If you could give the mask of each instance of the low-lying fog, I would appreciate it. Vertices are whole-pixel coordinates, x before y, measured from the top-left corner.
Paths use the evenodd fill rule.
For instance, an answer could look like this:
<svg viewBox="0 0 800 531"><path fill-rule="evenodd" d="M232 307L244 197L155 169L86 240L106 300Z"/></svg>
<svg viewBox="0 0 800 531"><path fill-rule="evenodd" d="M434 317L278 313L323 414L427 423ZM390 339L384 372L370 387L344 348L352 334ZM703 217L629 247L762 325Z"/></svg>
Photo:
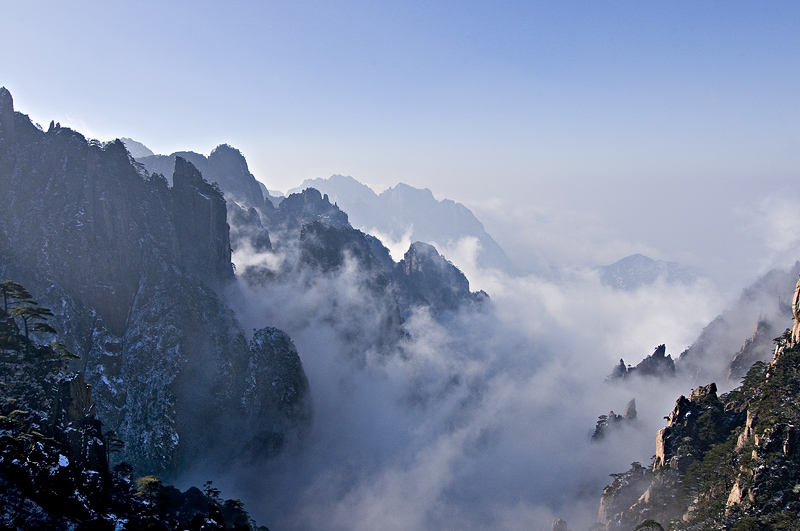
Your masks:
<svg viewBox="0 0 800 531"><path fill-rule="evenodd" d="M617 291L601 285L598 274L588 269L562 272L557 282L532 276L510 278L493 271L481 271L473 267L474 241L465 240L442 253L456 257L473 284L491 294L491 305L482 311L471 309L435 320L422 308L407 321L400 351L388 356L371 348L383 307L360 288L354 263L330 275L314 275L253 289L240 280L238 310L246 330L271 324L288 332L296 344L309 379L314 406L314 422L305 443L275 460L229 471L218 483L226 496L240 497L255 519L276 529L356 530L461 529L548 529L554 518L565 518L571 529L585 529L595 522L600 496L612 473L625 471L634 460L648 465L655 451L655 435L680 394L686 394L698 384L677 379L630 379L612 384L605 380L619 359L635 364L664 342L675 359L730 300L705 278L690 285L655 284L635 291ZM621 411L635 397L639 421L613 432L599 443L590 442L598 415ZM238 255L233 260L248 263L260 257ZM208 479L198 475L185 481L197 483Z"/></svg>

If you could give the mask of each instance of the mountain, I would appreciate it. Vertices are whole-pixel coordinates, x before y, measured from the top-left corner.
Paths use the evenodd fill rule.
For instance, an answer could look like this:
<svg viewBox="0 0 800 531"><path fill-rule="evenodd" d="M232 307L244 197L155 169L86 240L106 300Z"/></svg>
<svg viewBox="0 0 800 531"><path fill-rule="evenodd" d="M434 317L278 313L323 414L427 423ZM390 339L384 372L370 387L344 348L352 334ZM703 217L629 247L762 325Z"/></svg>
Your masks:
<svg viewBox="0 0 800 531"><path fill-rule="evenodd" d="M152 156L155 155L148 147L143 144L132 139L123 137L124 138L120 138L121 141L125 146L128 151L134 159Z"/></svg>
<svg viewBox="0 0 800 531"><path fill-rule="evenodd" d="M623 359L620 359L619 363L615 368L609 378L611 380L619 378L626 378L633 375L640 376L660 377L675 376L675 366L674 361L671 356L666 354L666 345L662 344L655 348L653 354L646 357L634 367L627 367Z"/></svg>
<svg viewBox="0 0 800 531"><path fill-rule="evenodd" d="M773 339L781 333L791 321L791 308L788 300L783 294L789 292L800 272L800 261L789 270L772 270L744 289L738 300L706 326L695 341L674 360L666 354L664 345L657 348L653 355L648 356L635 367L627 366L622 359L612 372L609 380L635 375L664 376L679 376L691 382L698 383L712 379L719 381L739 381L756 361L769 361L774 350Z"/></svg>
<svg viewBox="0 0 800 531"><path fill-rule="evenodd" d="M224 192L227 200L236 202L245 207L267 208L273 204L265 205L265 198L260 184L250 172L246 160L240 151L226 144L221 144L214 149L208 157L194 152L177 152L168 156L160 155L138 156L131 154L150 174L159 173L166 176L171 176L176 158L181 157L193 164L208 182L217 184Z"/></svg>
<svg viewBox="0 0 800 531"><path fill-rule="evenodd" d="M58 333L47 322L53 311L39 305L25 287L12 281L2 281L0 285L3 302L0 313L0 369L3 384L0 388L0 508L0 526L4 529L46 529L64 531L75 529L161 530L202 529L256 531L256 526L237 500L222 501L217 490L207 483L205 494L195 487L183 492L164 484L154 476L144 476L134 483L130 464L110 465L111 455L121 450L126 443L112 431L103 431L103 420L97 417L91 386L84 381L82 374L69 371L66 364L75 357L58 342L47 343L47 338Z"/></svg>
<svg viewBox="0 0 800 531"><path fill-rule="evenodd" d="M164 176L143 172L120 141L102 144L52 122L47 132L34 126L26 115L14 111L11 95L4 87L0 91L0 239L0 278L11 278L32 287L34 297L53 309L52 324L62 332L61 341L81 358L74 365L93 387L98 416L127 443L120 456L142 474L173 474L212 451L221 462L244 458L250 453L276 452L300 433L311 419L308 386L298 353L287 339L265 327L266 339L257 344L249 342L221 291L234 280L226 202L218 188L209 184L189 161L175 157L171 188ZM261 368L260 382L272 378L271 385L251 385L253 362L265 359L270 363ZM248 426L235 441L224 435L234 426Z"/></svg>
<svg viewBox="0 0 800 531"><path fill-rule="evenodd" d="M699 387L687 397L680 396L667 420L667 425L657 433L654 461L648 468L636 462L626 473L614 474L615 480L603 492L597 529L635 530L647 522L661 529L701 530L710 529L750 530L755 529L796 530L800 501L800 448L795 427L800 423L800 280L792 297L793 327L776 340L777 346L770 362L756 362L736 389L719 397L714 383Z"/></svg>
<svg viewBox="0 0 800 531"><path fill-rule="evenodd" d="M479 267L498 269L510 275L516 275L521 273L497 243L485 230L481 223L466 206L447 199L438 202L429 189L419 189L400 183L379 194L350 176L334 175L329 178L306 180L297 190L313 187L328 195L334 203L347 212L354 227L366 232L387 236L394 241L419 241L440 246L451 247L464 238L476 238L479 247L475 261Z"/></svg>
<svg viewBox="0 0 800 531"><path fill-rule="evenodd" d="M240 151L222 144L207 157L195 154L144 157L149 166L133 160L123 143L89 141L79 133L54 123L45 132L13 108L12 95L2 88L0 98L0 278L12 278L35 289L33 296L53 309L52 324L63 333L59 339L81 358L72 364L92 386L98 416L127 443L118 458L132 464L138 473L173 477L198 462L212 468L274 456L302 440L313 418L309 384L298 352L290 337L240 306L232 310L240 295L263 300L271 288L306 293L313 285L346 274L361 293L356 303L376 309L370 325L342 314L345 302L334 299L325 322L340 323L339 338L357 360L374 351L398 356L405 319L424 306L436 318L464 307L485 304L486 294L470 292L467 278L431 246L411 244L406 260L398 265L378 240L350 226L347 215L315 188L287 196L276 208L264 198ZM255 324L253 334L245 334L240 320Z"/></svg>
<svg viewBox="0 0 800 531"><path fill-rule="evenodd" d="M731 379L735 381L742 377L755 360L768 361L773 353L773 338L779 335L790 324L792 318L790 300L786 294L790 293L800 273L800 261L788 270L771 270L742 291L740 297L725 311L705 327L691 346L681 353L676 363L678 370L693 382L715 379Z"/></svg>
<svg viewBox="0 0 800 531"><path fill-rule="evenodd" d="M681 284L690 284L699 278L699 271L693 268L686 267L674 262L657 261L640 254L634 254L607 266L600 266L595 269L600 273L601 282L605 285L617 289L632 291L654 283L660 279L668 283Z"/></svg>

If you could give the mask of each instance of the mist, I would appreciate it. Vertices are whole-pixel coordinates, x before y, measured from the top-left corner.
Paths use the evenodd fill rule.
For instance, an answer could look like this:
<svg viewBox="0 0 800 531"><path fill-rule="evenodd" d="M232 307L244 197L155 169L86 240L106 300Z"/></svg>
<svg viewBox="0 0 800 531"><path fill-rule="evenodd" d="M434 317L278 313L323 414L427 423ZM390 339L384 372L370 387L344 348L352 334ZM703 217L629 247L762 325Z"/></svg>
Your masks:
<svg viewBox="0 0 800 531"><path fill-rule="evenodd" d="M278 529L364 530L373 529L548 529L554 518L564 518L572 529L586 529L596 521L601 490L611 481L609 474L625 471L636 460L647 466L655 450L655 435L679 395L690 393L691 385L679 379L632 378L611 383L605 380L620 358L635 364L664 342L673 358L686 348L728 302L705 278L687 287L656 283L633 292L616 291L602 285L596 273L588 269L566 270L557 281L531 275L515 278L474 266L475 241L467 238L442 251L447 258L453 257L470 279L472 288L489 292L491 303L433 317L427 308L417 306L403 324L403 335L395 342L384 341L380 325L390 307L361 284L362 273L353 259L332 273L309 272L254 285L241 278L227 297L246 331L268 325L283 329L293 338L309 380L314 411L308 436L275 459L233 467L214 478L227 496L240 497L256 520ZM635 397L639 418L594 444L590 438L599 415L621 410ZM232 257L237 266L259 264L274 271L287 259L278 252L257 255L243 248ZM206 481L201 469L184 475L185 484Z"/></svg>

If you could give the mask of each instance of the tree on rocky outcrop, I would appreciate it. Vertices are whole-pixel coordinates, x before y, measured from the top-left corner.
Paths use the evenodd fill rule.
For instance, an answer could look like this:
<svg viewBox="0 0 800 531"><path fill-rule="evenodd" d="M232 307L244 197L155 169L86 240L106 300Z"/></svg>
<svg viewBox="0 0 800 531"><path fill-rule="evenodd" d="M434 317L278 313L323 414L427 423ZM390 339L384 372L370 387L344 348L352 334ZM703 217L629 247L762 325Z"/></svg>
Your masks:
<svg viewBox="0 0 800 531"><path fill-rule="evenodd" d="M3 310L7 314L9 310L9 301L13 302L15 300L28 300L32 299L32 295L21 285L11 280L5 280L0 283L0 294L3 298Z"/></svg>
<svg viewBox="0 0 800 531"><path fill-rule="evenodd" d="M613 429L625 424L629 424L636 420L637 415L635 399L630 399L623 414L616 414L613 410L607 415L599 415L595 430L592 436L592 441L599 441L604 437L609 429Z"/></svg>

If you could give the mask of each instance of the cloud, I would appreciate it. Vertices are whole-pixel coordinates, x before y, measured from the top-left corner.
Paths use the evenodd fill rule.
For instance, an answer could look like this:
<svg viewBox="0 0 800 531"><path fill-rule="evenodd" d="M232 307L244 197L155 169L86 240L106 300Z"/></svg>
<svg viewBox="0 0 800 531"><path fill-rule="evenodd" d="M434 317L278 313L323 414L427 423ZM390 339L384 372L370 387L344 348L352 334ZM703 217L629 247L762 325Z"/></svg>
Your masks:
<svg viewBox="0 0 800 531"><path fill-rule="evenodd" d="M591 270L569 270L557 281L532 276L516 278L474 268L475 243L465 239L447 252L463 257L473 284L488 289L493 301L483 310L471 309L435 318L423 308L416 309L403 325L403 335L386 342L385 322L392 302L366 286L354 260L334 273L303 272L252 287L243 281L229 297L246 329L272 325L287 330L296 344L309 379L315 409L313 426L303 445L269 461L230 470L220 483L226 495L240 497L257 520L279 529L357 530L362 529L547 529L555 517L566 518L571 528L588 527L595 519L600 496L610 473L624 471L634 459L649 465L656 433L677 397L690 391L686 382L631 379L612 386L604 380L620 357L635 364L660 343L667 343L669 353L678 354L719 311L722 301L711 285L700 282L687 287L656 284L634 292L615 291L603 286ZM597 416L613 409L620 411L635 396L640 422L595 444L589 441Z"/></svg>

